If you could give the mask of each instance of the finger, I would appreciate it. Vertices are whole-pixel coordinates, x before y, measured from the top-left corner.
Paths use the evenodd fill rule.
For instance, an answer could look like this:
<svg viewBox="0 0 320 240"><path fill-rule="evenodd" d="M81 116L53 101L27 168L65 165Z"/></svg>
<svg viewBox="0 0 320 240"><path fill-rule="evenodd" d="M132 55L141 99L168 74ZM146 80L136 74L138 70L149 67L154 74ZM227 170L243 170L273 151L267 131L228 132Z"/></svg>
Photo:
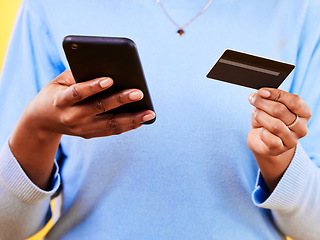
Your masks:
<svg viewBox="0 0 320 240"><path fill-rule="evenodd" d="M70 104L74 104L83 100L93 95L103 91L113 85L113 81L111 78L107 77L101 77L103 78L99 78L76 84L71 85L67 90L66 93L65 101L69 103Z"/></svg>
<svg viewBox="0 0 320 240"><path fill-rule="evenodd" d="M261 128L262 126L259 122L258 123L254 116L255 112L255 111L258 109L254 107L252 110L251 115L251 122L252 128Z"/></svg>
<svg viewBox="0 0 320 240"><path fill-rule="evenodd" d="M298 120L294 126L292 127L287 126L288 129L290 129L290 131L294 132L298 138L301 138L307 135L308 131L308 125L307 127L308 120L304 118L298 118ZM252 127L255 128L259 128L264 127L256 120L255 115L255 111L259 110L257 108L253 108L252 112L251 123Z"/></svg>
<svg viewBox="0 0 320 240"><path fill-rule="evenodd" d="M284 145L281 139L277 136L273 134L266 129L265 128L261 128L260 133L260 138L261 140L264 144L269 154L275 156L279 155L288 150L289 149L285 146Z"/></svg>
<svg viewBox="0 0 320 240"><path fill-rule="evenodd" d="M128 89L130 90L126 90L116 93L112 94L102 97L100 96L89 101L79 103L79 104L75 105L75 109L77 112L79 117L93 116L99 114L104 113L110 110L114 109L123 105L126 104L141 100L143 97L143 93L141 90L135 89Z"/></svg>
<svg viewBox="0 0 320 240"><path fill-rule="evenodd" d="M64 72L60 74L57 78L52 81L52 83L57 83L61 85L68 86L70 86L76 83L71 71L64 71Z"/></svg>
<svg viewBox="0 0 320 240"><path fill-rule="evenodd" d="M262 97L270 100L284 104L290 111L296 114L301 117L309 119L311 116L311 111L306 103L297 95L289 93L279 89L269 88L263 88L258 90L258 94Z"/></svg>
<svg viewBox="0 0 320 240"><path fill-rule="evenodd" d="M261 110L255 109L253 112L252 117L258 123L275 136L281 139L282 142L284 146L285 146L289 149L295 147L298 143L298 136L285 125L282 121L278 119L273 117Z"/></svg>
<svg viewBox="0 0 320 240"><path fill-rule="evenodd" d="M296 119L296 115L287 108L283 103L263 98L259 95L259 94L255 93L249 95L249 102L254 106L257 108L262 110L272 116L279 119L284 122L285 125L289 125L293 123Z"/></svg>
<svg viewBox="0 0 320 240"><path fill-rule="evenodd" d="M86 136L90 135L91 136L95 135L95 136L99 135L100 137L99 131L103 135L107 136L108 135L116 135L123 132L123 129L130 129L130 127L134 127L133 129L142 124L143 122L151 120L155 117L155 113L149 110L137 113L113 114L107 114L95 116L91 118L83 124L76 126L70 128L71 135L82 136Z"/></svg>
<svg viewBox="0 0 320 240"><path fill-rule="evenodd" d="M122 128L124 127L137 125L141 124L146 121L152 120L155 116L155 115L153 111L147 110L149 111L145 111L137 113L112 114L106 114L93 117L93 120L91 120L95 123L88 123L84 129L83 131L89 132L90 131L97 129L108 129L115 134Z"/></svg>
<svg viewBox="0 0 320 240"><path fill-rule="evenodd" d="M63 101L66 104L72 105L85 99L93 95L103 91L107 89L112 86L113 82L112 78L106 77L101 77L103 78L99 78L80 83L74 84L68 87L65 93Z"/></svg>
<svg viewBox="0 0 320 240"><path fill-rule="evenodd" d="M308 131L308 125L307 127L308 119L304 118L297 117L297 120L293 126L288 125L290 126L287 127L299 137L297 138L301 138L307 135Z"/></svg>
<svg viewBox="0 0 320 240"><path fill-rule="evenodd" d="M142 126L143 125L131 125L133 126L128 126L119 128L114 131L110 131L110 129L105 129L89 132L86 133L81 136L82 137L86 139L90 139L93 138L109 136L114 135L119 135L126 132L136 129Z"/></svg>

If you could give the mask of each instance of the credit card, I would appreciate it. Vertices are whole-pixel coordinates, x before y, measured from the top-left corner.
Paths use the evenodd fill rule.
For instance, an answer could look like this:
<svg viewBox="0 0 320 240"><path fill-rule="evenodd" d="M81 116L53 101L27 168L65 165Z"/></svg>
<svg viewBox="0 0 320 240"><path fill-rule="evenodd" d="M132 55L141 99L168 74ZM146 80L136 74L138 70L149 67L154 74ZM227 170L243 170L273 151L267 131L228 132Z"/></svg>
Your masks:
<svg viewBox="0 0 320 240"><path fill-rule="evenodd" d="M241 52L229 49L227 49L222 55L209 72L206 76L209 78L243 86L251 88L258 89L263 87L278 88L295 67L295 65L270 59Z"/></svg>

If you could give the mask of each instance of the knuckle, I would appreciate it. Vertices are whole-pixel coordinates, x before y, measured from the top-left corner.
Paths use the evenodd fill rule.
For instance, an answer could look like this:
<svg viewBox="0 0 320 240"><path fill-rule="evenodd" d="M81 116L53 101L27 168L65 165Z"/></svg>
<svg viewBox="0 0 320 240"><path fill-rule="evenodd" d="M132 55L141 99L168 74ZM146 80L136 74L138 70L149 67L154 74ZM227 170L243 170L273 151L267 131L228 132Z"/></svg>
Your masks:
<svg viewBox="0 0 320 240"><path fill-rule="evenodd" d="M292 94L294 95L292 95L291 106L291 110L294 112L300 108L303 107L304 103L304 102L300 96Z"/></svg>
<svg viewBox="0 0 320 240"><path fill-rule="evenodd" d="M62 124L70 128L73 128L74 126L74 120L72 116L70 115L63 115L62 117L61 115L60 121Z"/></svg>
<svg viewBox="0 0 320 240"><path fill-rule="evenodd" d="M283 129L285 130L284 133L283 132L281 138L284 139L288 139L292 138L292 135L291 130L286 127L286 128Z"/></svg>
<svg viewBox="0 0 320 240"><path fill-rule="evenodd" d="M119 104L122 105L126 103L125 99L125 95L122 91L120 94L116 95L116 99Z"/></svg>
<svg viewBox="0 0 320 240"><path fill-rule="evenodd" d="M102 101L103 100L99 98L97 99L93 102L93 107L95 111L95 112L100 113L106 112L108 109L107 104Z"/></svg>
<svg viewBox="0 0 320 240"><path fill-rule="evenodd" d="M312 113L310 109L308 107L307 115L306 113L306 117L308 120L312 117Z"/></svg>
<svg viewBox="0 0 320 240"><path fill-rule="evenodd" d="M292 145L291 144L290 148L293 148L297 146L298 144L298 139L294 139L296 140L293 140Z"/></svg>
<svg viewBox="0 0 320 240"><path fill-rule="evenodd" d="M120 135L122 132L120 128L115 128L113 131L113 135Z"/></svg>
<svg viewBox="0 0 320 240"><path fill-rule="evenodd" d="M303 104L303 100L302 99L299 95L293 94L292 98L293 98L292 102L296 105L300 106L301 105Z"/></svg>
<svg viewBox="0 0 320 240"><path fill-rule="evenodd" d="M89 91L93 93L97 93L96 92L95 84L91 83L89 84L88 85Z"/></svg>
<svg viewBox="0 0 320 240"><path fill-rule="evenodd" d="M268 143L268 148L270 152L270 153L277 154L279 153L282 147L282 142L281 144L280 140L278 140L272 139L274 140L270 140Z"/></svg>
<svg viewBox="0 0 320 240"><path fill-rule="evenodd" d="M141 123L140 119L137 117L133 116L133 115L132 113L131 120L131 125L136 125Z"/></svg>
<svg viewBox="0 0 320 240"><path fill-rule="evenodd" d="M274 117L278 118L282 117L285 113L287 111L288 111L286 107L282 104L277 104L277 107L274 108L272 114Z"/></svg>
<svg viewBox="0 0 320 240"><path fill-rule="evenodd" d="M74 99L78 101L82 100L82 95L77 85L73 85L69 88L71 89L71 94Z"/></svg>
<svg viewBox="0 0 320 240"><path fill-rule="evenodd" d="M93 95L99 92L95 83L93 82L89 82L87 86L86 84L86 91L87 91L91 94L89 95Z"/></svg>
<svg viewBox="0 0 320 240"><path fill-rule="evenodd" d="M307 135L308 131L308 129L306 127L302 132L301 137L305 137Z"/></svg>
<svg viewBox="0 0 320 240"><path fill-rule="evenodd" d="M270 149L269 152L271 156L277 156L281 154L283 152L277 149Z"/></svg>
<svg viewBox="0 0 320 240"><path fill-rule="evenodd" d="M306 136L308 132L308 128L306 127L302 128L299 132L298 137L301 138L305 137Z"/></svg>
<svg viewBox="0 0 320 240"><path fill-rule="evenodd" d="M113 119L112 118L108 120L106 126L107 124L107 128L116 129L118 128L118 126L117 122Z"/></svg>
<svg viewBox="0 0 320 240"><path fill-rule="evenodd" d="M68 85L70 85L74 83L74 81L72 81L73 77L73 76L70 70L66 71L65 71L58 76L58 79L63 81L64 82Z"/></svg>
<svg viewBox="0 0 320 240"><path fill-rule="evenodd" d="M282 136L282 139L284 139L283 146L288 148L289 149L293 148L294 147L298 144L298 139L296 135L297 134L292 134L291 132L288 134L286 134Z"/></svg>
<svg viewBox="0 0 320 240"><path fill-rule="evenodd" d="M54 108L63 108L65 105L65 97L60 95L56 95L58 96L54 96L52 104Z"/></svg>
<svg viewBox="0 0 320 240"><path fill-rule="evenodd" d="M73 134L71 135L77 136L81 136L82 138L83 132L83 128L76 125L72 125L74 126L70 126L69 129L69 131Z"/></svg>
<svg viewBox="0 0 320 240"><path fill-rule="evenodd" d="M278 90L275 96L274 101L278 102L282 97L283 93L280 89L279 92Z"/></svg>
<svg viewBox="0 0 320 240"><path fill-rule="evenodd" d="M275 134L276 135L277 135L283 131L283 127L281 123L275 122L277 123L274 123L271 127L271 132Z"/></svg>
<svg viewBox="0 0 320 240"><path fill-rule="evenodd" d="M254 99L252 100L254 105L257 106L261 104L262 100L262 98L256 95L252 98Z"/></svg>
<svg viewBox="0 0 320 240"><path fill-rule="evenodd" d="M252 111L252 115L251 113L252 119L257 120L259 121L261 117L261 113L260 110L259 110L256 108L255 107Z"/></svg>

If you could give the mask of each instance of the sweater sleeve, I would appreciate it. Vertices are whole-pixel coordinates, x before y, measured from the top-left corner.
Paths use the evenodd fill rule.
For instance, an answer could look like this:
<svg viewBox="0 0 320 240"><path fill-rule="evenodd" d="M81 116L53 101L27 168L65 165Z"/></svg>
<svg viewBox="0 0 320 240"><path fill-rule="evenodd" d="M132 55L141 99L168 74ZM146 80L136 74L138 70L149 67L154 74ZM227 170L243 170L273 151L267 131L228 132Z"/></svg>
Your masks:
<svg viewBox="0 0 320 240"><path fill-rule="evenodd" d="M320 230L318 226L318 222L320 218L320 210L319 206L320 196L320 170L310 159L303 149L300 144L297 147L295 155L290 165L275 189L270 195L266 189L263 177L259 171L256 187L253 193L253 200L256 205L263 208L271 209L275 221L278 226L283 232L296 240L302 239L305 240L314 240L319 239L320 234Z"/></svg>
<svg viewBox="0 0 320 240"><path fill-rule="evenodd" d="M60 46L56 46L50 31L46 18L46 14L38 0L25 0L20 7L17 18L7 51L0 78L0 100L1 104L0 119L0 146L2 146L10 135L20 116L26 106L46 84L58 76L65 68L59 54Z"/></svg>
<svg viewBox="0 0 320 240"><path fill-rule="evenodd" d="M51 37L45 14L41 6L40 1L34 0L25 0L20 7L14 29L7 52L5 62L2 69L0 83L0 100L1 104L0 119L0 149L2 149L0 156L0 240L13 239L25 239L38 230L47 221L50 216L49 206L50 198L59 186L59 178L57 174L51 191L45 192L35 186L27 177L10 151L7 140L25 107L35 96L39 92L41 88L58 75L65 69L60 59L57 48Z"/></svg>
<svg viewBox="0 0 320 240"><path fill-rule="evenodd" d="M319 15L320 5L320 1L310 1L308 8L300 10L305 12L304 18L304 23L301 28L297 27L301 37L298 45L296 67L294 74L293 81L290 88L290 92L299 95L308 105L312 112L312 116L308 123L308 134L300 140L293 159L277 186L271 194L266 190L264 180L259 172L256 187L253 193L253 201L257 206L271 210L275 222L280 229L287 235L296 240L313 240L320 239L320 229L318 225L320 218L320 145L320 72L320 19Z"/></svg>
<svg viewBox="0 0 320 240"><path fill-rule="evenodd" d="M58 173L58 167L56 163L53 170L53 176L51 186L51 190L45 191L39 188L28 178L11 152L7 141L0 153L0 232L0 236L2 240L11 239L23 239L33 234L43 226L51 216L49 207L50 197L58 190L60 183L60 177Z"/></svg>

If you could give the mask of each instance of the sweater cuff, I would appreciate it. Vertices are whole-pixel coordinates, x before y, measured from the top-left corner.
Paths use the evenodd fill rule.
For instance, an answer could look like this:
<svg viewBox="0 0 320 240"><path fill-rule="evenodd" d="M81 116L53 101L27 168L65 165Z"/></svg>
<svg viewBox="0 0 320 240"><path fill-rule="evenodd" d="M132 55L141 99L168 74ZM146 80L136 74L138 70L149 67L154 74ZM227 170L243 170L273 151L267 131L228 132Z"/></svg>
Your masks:
<svg viewBox="0 0 320 240"><path fill-rule="evenodd" d="M259 170L256 186L254 192L253 190L252 199L256 206L269 209L281 211L290 211L294 209L297 205L303 196L305 190L308 186L309 179L313 176L314 169L317 168L305 152L299 143L296 148L295 154L291 162L283 176L274 190L270 195L266 187L266 184Z"/></svg>
<svg viewBox="0 0 320 240"><path fill-rule="evenodd" d="M0 184L16 197L22 201L28 204L34 204L38 201L51 197L58 189L60 184L60 179L57 162L55 161L52 174L51 190L47 191L41 189L32 182L25 173L18 162L13 155L10 149L9 145L9 141L7 140L3 147L2 151L0 153Z"/></svg>

